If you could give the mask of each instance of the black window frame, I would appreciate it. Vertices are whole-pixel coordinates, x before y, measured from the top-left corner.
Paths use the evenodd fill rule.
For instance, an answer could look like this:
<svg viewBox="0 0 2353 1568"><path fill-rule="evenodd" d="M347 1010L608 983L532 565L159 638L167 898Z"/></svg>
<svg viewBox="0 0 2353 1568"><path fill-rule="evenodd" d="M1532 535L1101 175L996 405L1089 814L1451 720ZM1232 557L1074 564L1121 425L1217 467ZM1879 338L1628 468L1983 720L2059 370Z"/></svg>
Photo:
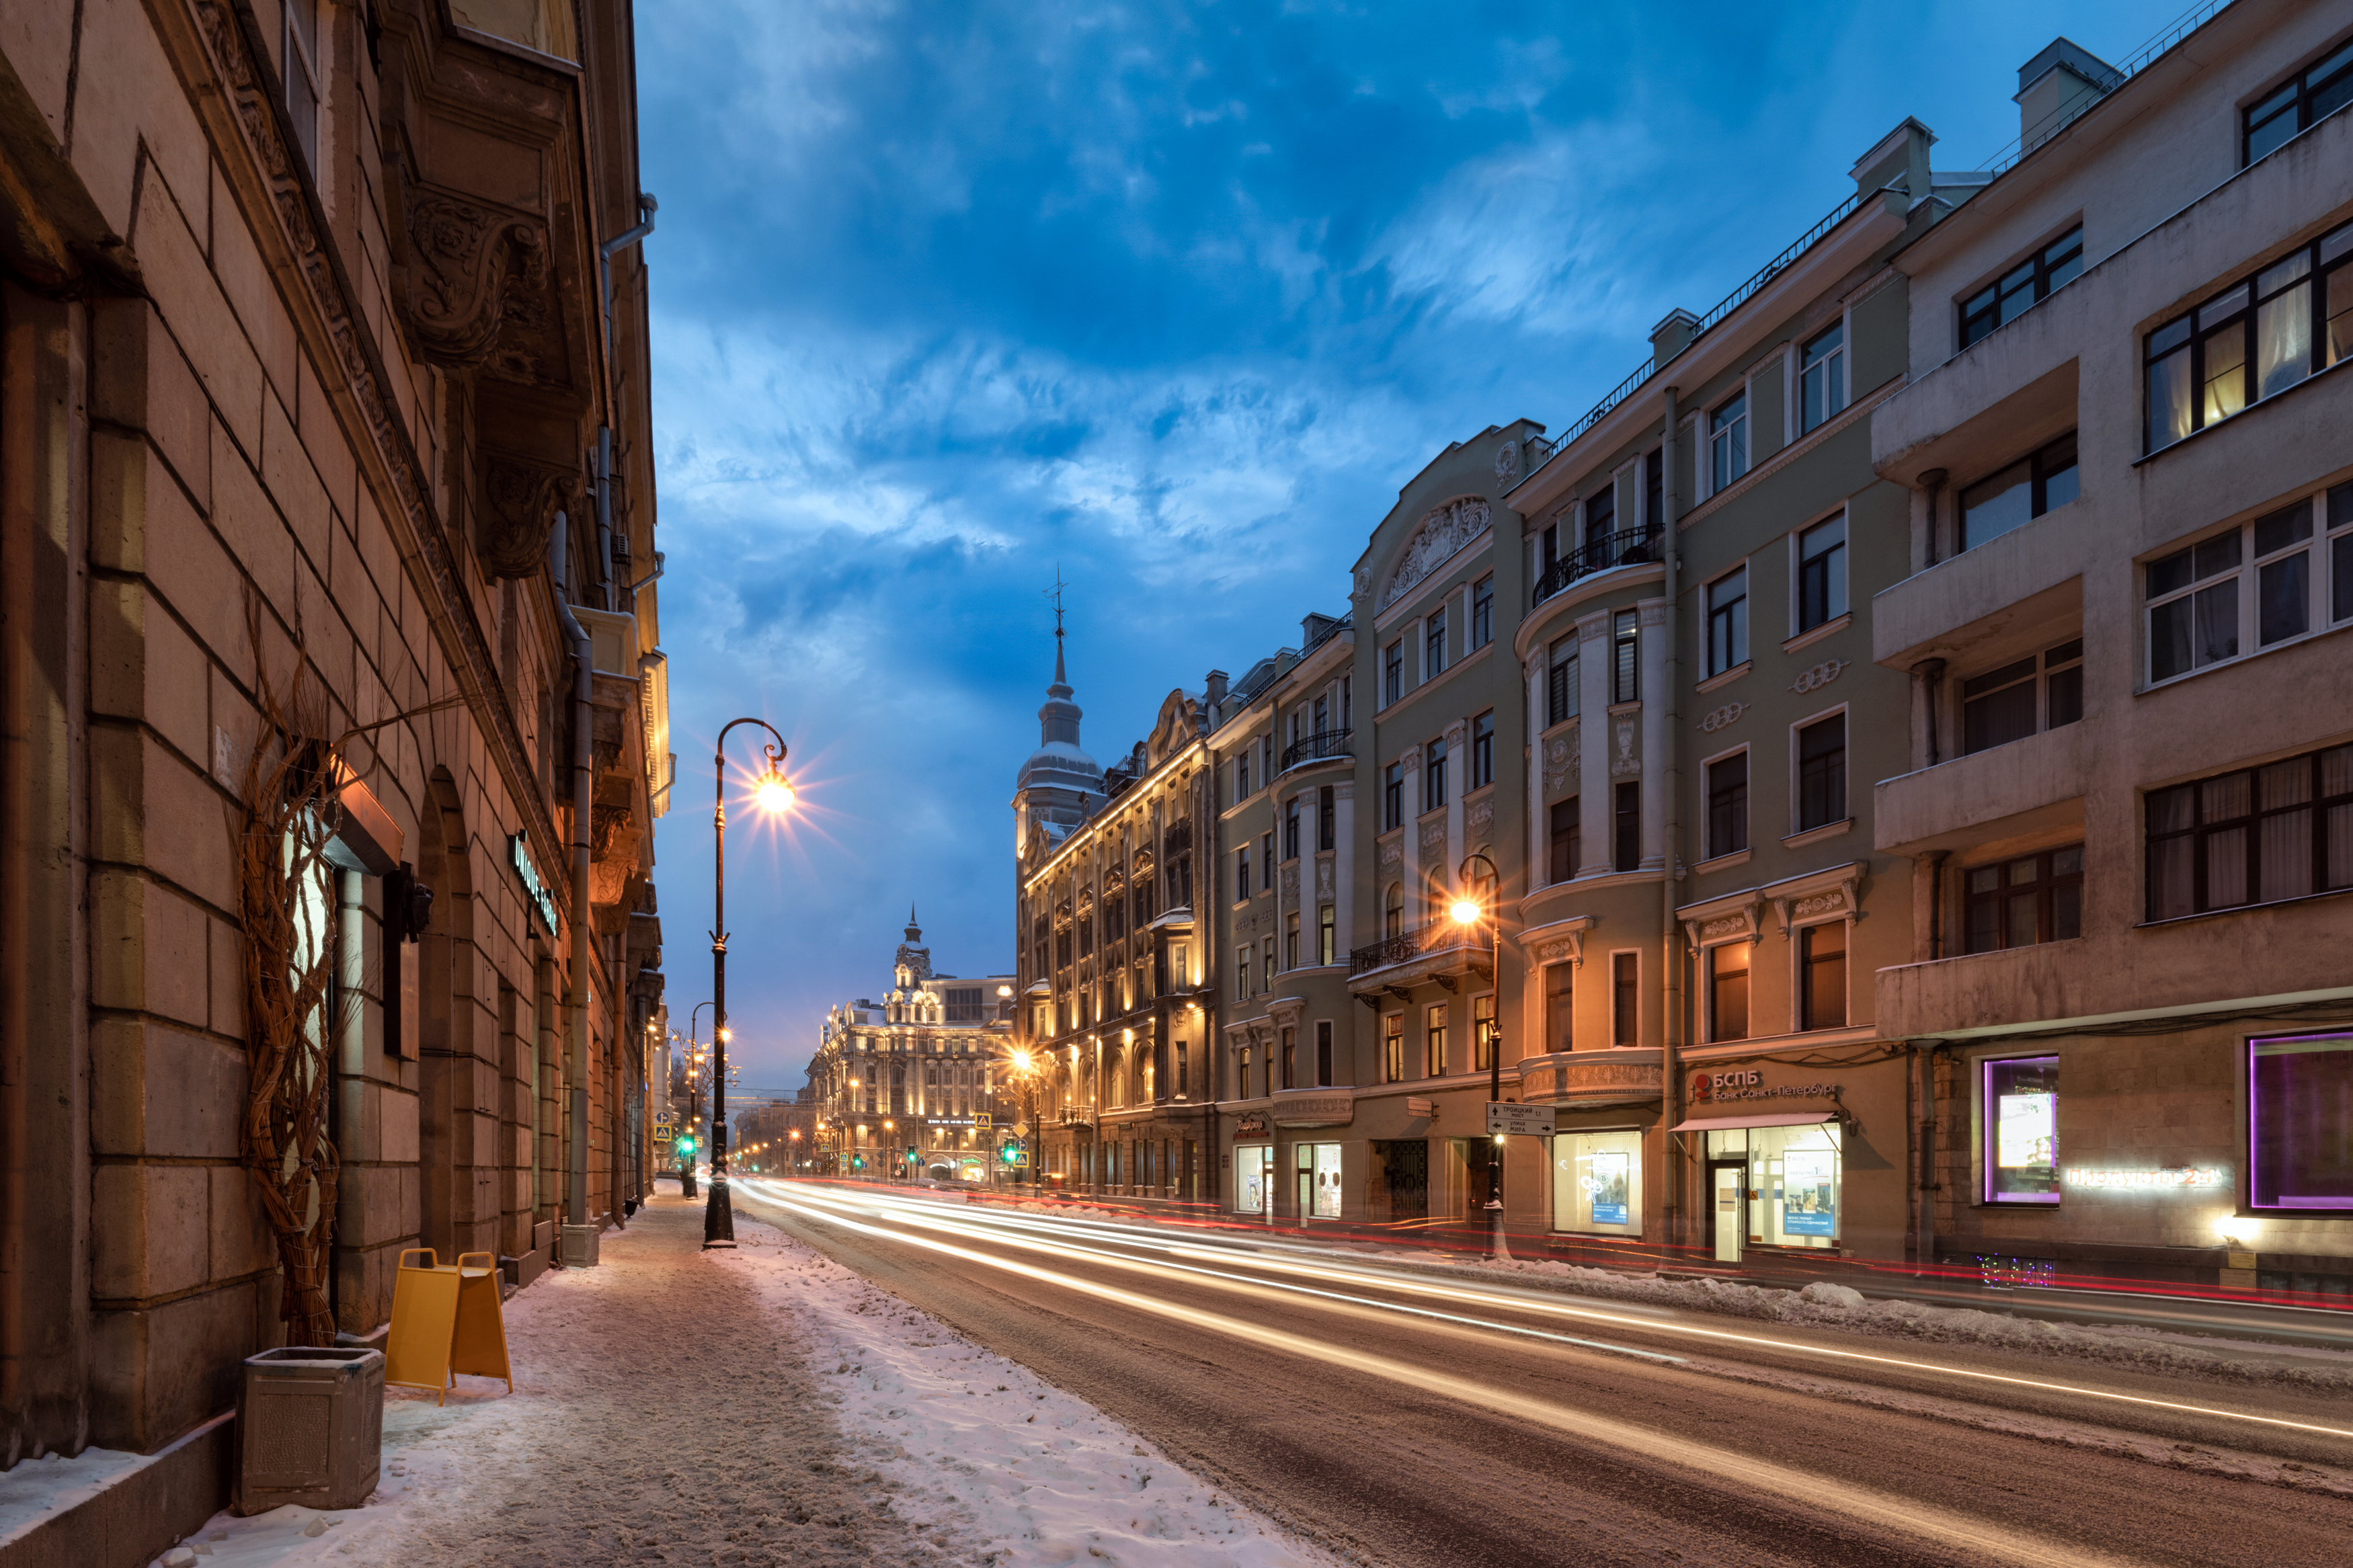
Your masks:
<svg viewBox="0 0 2353 1568"><path fill-rule="evenodd" d="M2077 433L2073 430L1959 489L1957 509L1957 550L1965 551L1982 545L2080 498L2081 475ZM1981 493L2021 466L2027 468L2028 513L2021 521L1971 537L1969 523L1972 493ZM2007 494L2014 482L1993 494ZM2054 485L2060 499L2052 500Z"/></svg>
<svg viewBox="0 0 2353 1568"><path fill-rule="evenodd" d="M1493 760L1496 712L1492 709L1474 717L1471 725L1471 776L1468 788L1475 790L1493 784Z"/></svg>
<svg viewBox="0 0 2353 1568"><path fill-rule="evenodd" d="M2083 228L2079 222L2073 229L2041 247L2031 257L2004 269L1997 278L1957 305L1959 318L1959 348L1965 350L2033 307L2083 271ZM2022 294L2023 302L2009 308Z"/></svg>
<svg viewBox="0 0 2353 1568"><path fill-rule="evenodd" d="M1299 798L1294 796L1284 805L1284 860L1297 860L1301 854L1301 807Z"/></svg>
<svg viewBox="0 0 2353 1568"><path fill-rule="evenodd" d="M1398 638L1387 645L1384 650L1383 673L1384 705L1392 704L1401 700L1404 690L1403 679L1402 638Z"/></svg>
<svg viewBox="0 0 2353 1568"><path fill-rule="evenodd" d="M1547 852L1548 885L1555 885L1573 879L1577 874L1581 847L1580 796L1571 796L1550 805L1547 816Z"/></svg>
<svg viewBox="0 0 2353 1568"><path fill-rule="evenodd" d="M1319 787L1317 800L1317 852L1334 851L1336 844L1336 820L1335 790L1331 784Z"/></svg>
<svg viewBox="0 0 2353 1568"><path fill-rule="evenodd" d="M2240 151L2242 168L2262 159L2353 101L2353 38L2341 38L2319 58L2292 74L2242 110ZM2296 123L2259 153L2254 145L2259 130L2267 130L2292 110ZM2324 104L2316 111L2313 106L2316 98Z"/></svg>
<svg viewBox="0 0 2353 1568"><path fill-rule="evenodd" d="M1996 952L2078 938L2082 933L2084 845L2081 842L1964 868L1961 873L1961 945L1965 954ZM2019 901L2031 899L2034 931L2022 937L2018 930Z"/></svg>
<svg viewBox="0 0 2353 1568"><path fill-rule="evenodd" d="M1851 531L1847 513L1842 510L1795 532L1797 634L1801 635L1849 613L1851 599L1847 585L1847 553ZM1826 537L1835 528L1837 536L1831 542L1809 548L1809 541Z"/></svg>
<svg viewBox="0 0 2353 1568"><path fill-rule="evenodd" d="M1708 1038L1712 1044L1747 1039L1752 1030L1751 1003L1753 998L1752 980L1757 943L1752 937L1721 943L1707 948L1707 978ZM1734 981L1737 983L1737 1026L1725 1018ZM1725 967L1726 959L1736 953L1740 964L1736 970Z"/></svg>
<svg viewBox="0 0 2353 1568"><path fill-rule="evenodd" d="M1749 750L1745 747L1704 763L1704 786L1707 798L1705 859L1743 852L1749 847Z"/></svg>
<svg viewBox="0 0 2353 1568"><path fill-rule="evenodd" d="M1615 786L1613 805L1613 870L1622 873L1639 869L1641 858L1641 785L1639 781L1622 781Z"/></svg>
<svg viewBox="0 0 2353 1568"><path fill-rule="evenodd" d="M1846 711L1843 708L1795 727L1792 737L1798 785L1796 832L1802 834L1848 820L1847 755L1849 741ZM1808 737L1826 736L1834 725L1837 743L1833 746Z"/></svg>
<svg viewBox="0 0 2353 1568"><path fill-rule="evenodd" d="M1640 612L1632 610L1621 610L1613 615L1611 635L1611 706L1641 701L1640 653Z"/></svg>
<svg viewBox="0 0 2353 1568"><path fill-rule="evenodd" d="M1748 662L1748 566L1746 561L1705 584L1702 599L1705 613L1706 677L1712 679ZM1719 591L1729 586L1736 591L1719 600Z"/></svg>
<svg viewBox="0 0 2353 1568"><path fill-rule="evenodd" d="M2148 923L2314 897L2326 897L2353 889L2353 742L2146 792L2144 799L2144 915ZM2262 859L2266 824L2305 814L2310 872L2301 890L2264 889ZM2243 899L2215 903L2211 878L2218 860L2231 851L2228 836L2240 835ZM2266 805L2267 775L2298 763L2308 766L2304 800ZM2244 780L2247 810L2225 815L2220 807L2232 780ZM2185 908L2165 901L2168 885L2185 871L2189 879ZM2187 845L2185 867L2168 869L2162 863L2177 845ZM2186 804L2189 809L2175 826L2175 807Z"/></svg>
<svg viewBox="0 0 2353 1568"><path fill-rule="evenodd" d="M1619 951L1611 953L1612 1001L1611 1037L1613 1047L1625 1047L1640 1046L1641 966L1639 951Z"/></svg>
<svg viewBox="0 0 2353 1568"><path fill-rule="evenodd" d="M1433 678L1447 669L1447 612L1442 604L1424 619L1424 680Z"/></svg>
<svg viewBox="0 0 2353 1568"><path fill-rule="evenodd" d="M1441 736L1425 744L1423 752L1423 784L1421 811L1425 814L1443 807L1448 804L1447 784L1448 747L1445 739Z"/></svg>
<svg viewBox="0 0 2353 1568"><path fill-rule="evenodd" d="M1958 755L1971 755L2078 721L2083 715L2083 639L2079 637L1958 681ZM2017 720L2004 726L2000 720L2023 701L2022 726Z"/></svg>
<svg viewBox="0 0 2353 1568"><path fill-rule="evenodd" d="M1472 586L1471 605L1470 648L1472 652L1493 641L1493 626L1494 595L1494 580L1492 573L1479 579Z"/></svg>
<svg viewBox="0 0 2353 1568"><path fill-rule="evenodd" d="M1577 686L1579 637L1573 631L1549 644L1546 694L1547 728L1578 716L1579 696Z"/></svg>
<svg viewBox="0 0 2353 1568"><path fill-rule="evenodd" d="M1391 831L1402 826L1404 816L1403 766L1401 762L1394 762L1387 766L1383 783L1383 832Z"/></svg>
<svg viewBox="0 0 2353 1568"><path fill-rule="evenodd" d="M2196 304L2152 328L2143 338L2143 450L2151 456L2285 392L2353 355L2353 222L2244 271ZM2266 394L2259 383L2259 321L2264 306L2300 287L2308 289L2307 362L2300 374ZM2235 331L2240 381L2238 405L2209 418L2209 345ZM2186 355L2188 425L2178 434L2158 440L2157 371ZM2328 328L2339 317L2347 319L2341 353L2329 354ZM2347 307L2332 317L2327 310L2333 285L2345 290ZM2282 279L2275 275L2300 258L2303 271ZM2267 279L2273 287L2258 292Z"/></svg>
<svg viewBox="0 0 2353 1568"><path fill-rule="evenodd" d="M1834 920L1799 929L1800 986L1799 1027L1805 1032L1846 1027L1849 1020L1848 968L1851 958L1851 934L1847 920ZM1834 931L1838 942L1834 950L1825 947L1826 938ZM1836 975L1835 996L1828 979L1834 971Z"/></svg>

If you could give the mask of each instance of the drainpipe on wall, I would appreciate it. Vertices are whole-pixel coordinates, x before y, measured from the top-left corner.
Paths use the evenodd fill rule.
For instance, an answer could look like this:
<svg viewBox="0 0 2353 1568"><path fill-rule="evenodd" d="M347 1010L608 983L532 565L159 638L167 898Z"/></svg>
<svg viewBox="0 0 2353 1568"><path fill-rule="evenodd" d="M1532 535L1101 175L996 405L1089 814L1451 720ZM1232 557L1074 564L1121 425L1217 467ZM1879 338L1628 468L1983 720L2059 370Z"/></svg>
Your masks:
<svg viewBox="0 0 2353 1568"><path fill-rule="evenodd" d="M589 636L572 612L568 585L568 517L558 511L551 541L551 572L560 621L571 647L575 667L573 724L573 818L571 835L571 954L566 1087L568 1093L568 1173L566 1223L573 1226L588 1226L587 1146L589 1118L588 1058L591 946L589 897L593 766L592 742L592 649ZM588 1261L567 1247L564 1260L568 1264Z"/></svg>
<svg viewBox="0 0 2353 1568"><path fill-rule="evenodd" d="M1663 521L1662 545L1665 651L1662 700L1666 703L1664 777L1663 873L1662 887L1662 1127L1672 1128L1680 1121L1678 1036L1681 1020L1680 981L1683 955L1682 929L1676 911L1680 870L1679 849L1679 679L1677 609L1681 491L1677 467L1679 415L1677 389L1671 385L1663 390L1664 428L1662 450ZM1667 1134L1666 1188L1663 1198L1670 1242L1683 1240L1683 1163L1672 1132Z"/></svg>
<svg viewBox="0 0 2353 1568"><path fill-rule="evenodd" d="M608 376L608 406L617 403L617 385L611 369L617 358L612 316L612 260L616 255L638 244L654 230L658 204L652 195L640 192L637 198L640 222L598 247L601 310ZM617 610L613 583L611 483L613 435L609 420L599 426L594 459L596 478L597 538L601 574L599 580L604 609Z"/></svg>
<svg viewBox="0 0 2353 1568"><path fill-rule="evenodd" d="M1919 484L1925 489L1926 500L1926 517L1925 566L1932 566L1938 563L1940 494L1948 476L1946 469L1939 468L1924 471L1917 478Z"/></svg>

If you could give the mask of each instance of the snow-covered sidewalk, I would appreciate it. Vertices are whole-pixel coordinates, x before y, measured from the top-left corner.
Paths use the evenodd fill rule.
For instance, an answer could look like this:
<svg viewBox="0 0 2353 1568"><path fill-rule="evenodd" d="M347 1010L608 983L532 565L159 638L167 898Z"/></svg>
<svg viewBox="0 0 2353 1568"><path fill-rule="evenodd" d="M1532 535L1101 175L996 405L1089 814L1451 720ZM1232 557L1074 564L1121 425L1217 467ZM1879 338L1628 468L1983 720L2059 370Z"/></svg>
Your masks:
<svg viewBox="0 0 2353 1568"><path fill-rule="evenodd" d="M383 1482L364 1508L336 1514L286 1508L248 1520L220 1514L164 1562L228 1568L445 1564L731 1563L1056 1564L1072 1563L1310 1568L1331 1561L1199 1483L1117 1424L768 1227L738 1216L739 1251L702 1253L702 1206L667 1194L604 1242L601 1268L551 1272L505 1307L515 1393L493 1379L462 1378L444 1406L415 1390L387 1393Z"/></svg>

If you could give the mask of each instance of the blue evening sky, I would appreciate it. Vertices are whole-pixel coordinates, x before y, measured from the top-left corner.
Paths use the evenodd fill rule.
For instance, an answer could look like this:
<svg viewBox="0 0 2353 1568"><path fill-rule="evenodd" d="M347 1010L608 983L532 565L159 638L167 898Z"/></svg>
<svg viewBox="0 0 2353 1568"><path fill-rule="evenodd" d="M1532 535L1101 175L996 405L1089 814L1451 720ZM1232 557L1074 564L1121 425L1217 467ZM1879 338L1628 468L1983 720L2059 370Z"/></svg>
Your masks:
<svg viewBox="0 0 2353 1568"><path fill-rule="evenodd" d="M1905 5L1128 4L671 0L638 10L644 184L661 202L652 267L663 617L680 783L657 839L670 1004L679 1024L710 991L712 737L739 713L766 718L786 736L804 808L782 832L735 811L729 883L730 1008L747 1088L790 1094L830 1003L880 993L911 900L941 970L969 975L1012 967L1012 788L1052 666L1051 614L1040 594L1060 570L1070 587L1070 669L1097 760L1124 754L1169 689L1297 642L1302 613L1345 611L1349 567L1401 484L1449 442L1523 416L1561 429L1645 357L1648 329L1673 307L1704 310L1849 193L1851 163L1909 113L1938 132L1937 168L1978 168L2017 135L2015 69L2059 33L2120 62L2177 9L2089 0Z"/></svg>

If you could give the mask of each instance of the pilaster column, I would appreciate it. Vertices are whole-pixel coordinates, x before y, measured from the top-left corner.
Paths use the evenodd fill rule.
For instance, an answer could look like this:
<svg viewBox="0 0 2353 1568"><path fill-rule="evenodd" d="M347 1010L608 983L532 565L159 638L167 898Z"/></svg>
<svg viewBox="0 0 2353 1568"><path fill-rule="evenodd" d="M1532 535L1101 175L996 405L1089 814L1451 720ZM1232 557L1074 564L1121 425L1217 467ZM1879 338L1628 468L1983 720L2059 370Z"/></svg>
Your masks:
<svg viewBox="0 0 2353 1568"><path fill-rule="evenodd" d="M1579 784L1581 850L1580 876L1605 872L1611 868L1611 776L1609 767L1609 738L1613 727L1608 716L1609 691L1609 613L1605 610L1585 616L1576 624L1579 643Z"/></svg>
<svg viewBox="0 0 2353 1568"><path fill-rule="evenodd" d="M1527 871L1525 887L1530 892L1546 884L1549 860L1545 831L1546 808L1543 785L1543 735L1546 728L1545 683L1548 650L1541 644L1525 667L1526 719L1525 757L1527 839L1525 862Z"/></svg>
<svg viewBox="0 0 2353 1568"><path fill-rule="evenodd" d="M1641 868L1664 867L1669 748L1674 743L1666 728L1672 707L1667 689L1666 605L1662 601L1651 601L1640 605L1639 679L1645 700L1640 715L1641 773Z"/></svg>
<svg viewBox="0 0 2353 1568"><path fill-rule="evenodd" d="M1353 918L1353 894L1357 879L1354 873L1353 782L1344 782L1335 785L1335 958L1344 964L1356 931Z"/></svg>
<svg viewBox="0 0 2353 1568"><path fill-rule="evenodd" d="M1452 780L1446 806L1446 855L1442 869L1447 889L1453 890L1455 875L1468 848L1465 840L1465 797L1471 784L1471 760L1468 748L1468 721L1457 718L1443 732Z"/></svg>

